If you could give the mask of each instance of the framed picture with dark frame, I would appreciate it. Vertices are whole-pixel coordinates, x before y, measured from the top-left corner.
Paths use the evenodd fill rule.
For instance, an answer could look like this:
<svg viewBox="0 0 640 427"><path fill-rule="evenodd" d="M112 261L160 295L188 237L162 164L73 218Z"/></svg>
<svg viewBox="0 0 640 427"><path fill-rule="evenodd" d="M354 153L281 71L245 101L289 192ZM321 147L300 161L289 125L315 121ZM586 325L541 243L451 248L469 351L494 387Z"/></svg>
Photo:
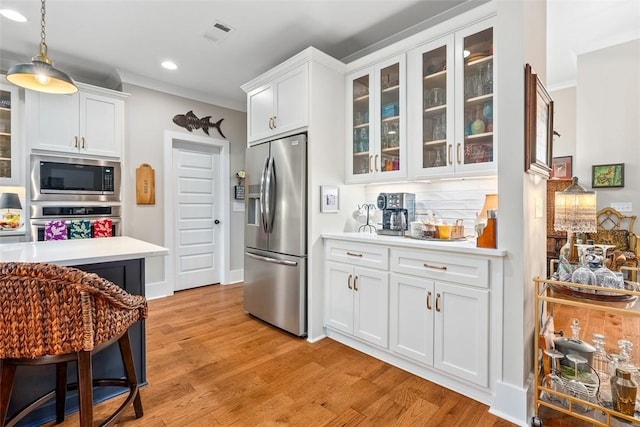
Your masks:
<svg viewBox="0 0 640 427"><path fill-rule="evenodd" d="M592 188L612 188L616 187L620 188L624 187L624 163L615 164L593 165L592 168Z"/></svg>
<svg viewBox="0 0 640 427"><path fill-rule="evenodd" d="M554 157L552 160L552 173L551 178L560 179L572 179L572 156L565 156L563 157Z"/></svg>
<svg viewBox="0 0 640 427"><path fill-rule="evenodd" d="M547 91L530 64L525 64L525 172L536 174L548 179L551 175L552 171L553 113L553 101Z"/></svg>

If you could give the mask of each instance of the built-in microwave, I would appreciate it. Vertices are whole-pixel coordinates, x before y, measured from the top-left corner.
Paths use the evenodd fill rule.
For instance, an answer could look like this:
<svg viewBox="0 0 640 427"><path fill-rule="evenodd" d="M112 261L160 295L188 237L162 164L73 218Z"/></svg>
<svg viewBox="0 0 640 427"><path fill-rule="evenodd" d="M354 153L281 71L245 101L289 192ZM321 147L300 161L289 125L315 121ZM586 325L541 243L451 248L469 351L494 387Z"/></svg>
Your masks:
<svg viewBox="0 0 640 427"><path fill-rule="evenodd" d="M31 201L86 201L119 202L121 198L120 190L121 168L119 162L95 159L68 158L52 156L31 155Z"/></svg>

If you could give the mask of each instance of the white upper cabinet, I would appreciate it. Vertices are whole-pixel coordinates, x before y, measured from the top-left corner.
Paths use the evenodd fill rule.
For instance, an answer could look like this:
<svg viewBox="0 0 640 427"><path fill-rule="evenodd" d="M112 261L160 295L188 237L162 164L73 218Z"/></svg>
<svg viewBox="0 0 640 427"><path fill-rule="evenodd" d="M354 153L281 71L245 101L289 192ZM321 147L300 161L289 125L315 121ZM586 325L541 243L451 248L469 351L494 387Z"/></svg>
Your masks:
<svg viewBox="0 0 640 427"><path fill-rule="evenodd" d="M23 161L21 157L21 151L19 141L19 90L17 86L7 83L0 83L0 185L24 185L24 180L20 173ZM4 77L0 77L3 82L6 81Z"/></svg>
<svg viewBox="0 0 640 427"><path fill-rule="evenodd" d="M368 68L349 74L346 79L347 105L347 116L346 179L348 183L383 181L391 181L406 178L408 172L406 149L406 56L402 54L378 63Z"/></svg>
<svg viewBox="0 0 640 427"><path fill-rule="evenodd" d="M306 63L276 77L257 88L247 92L248 108L248 141L252 142L286 133L308 125L308 81L309 67Z"/></svg>
<svg viewBox="0 0 640 427"><path fill-rule="evenodd" d="M86 85L82 85L77 93L72 95L56 95L31 91L26 91L27 137L32 150L117 158L121 157L124 141L124 102L125 94L104 89L91 90Z"/></svg>
<svg viewBox="0 0 640 427"><path fill-rule="evenodd" d="M493 130L495 125L494 104L494 61L492 20L487 20L463 29L412 50L409 54L409 71L411 91L409 102L414 143L411 147L411 177L416 178L429 178L448 174L471 175L496 173L496 143Z"/></svg>

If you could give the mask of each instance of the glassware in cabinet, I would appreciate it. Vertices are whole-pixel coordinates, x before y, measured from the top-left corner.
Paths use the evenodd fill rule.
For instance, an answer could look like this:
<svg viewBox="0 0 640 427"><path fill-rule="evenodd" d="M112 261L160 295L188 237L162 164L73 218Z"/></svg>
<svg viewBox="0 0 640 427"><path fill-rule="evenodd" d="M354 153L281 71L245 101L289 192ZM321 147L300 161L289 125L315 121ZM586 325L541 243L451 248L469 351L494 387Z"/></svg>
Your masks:
<svg viewBox="0 0 640 427"><path fill-rule="evenodd" d="M464 109L463 114L464 138L463 146L458 146L457 163L464 165L483 163L490 163L494 161L494 118L493 114L494 98L494 87L493 83L494 75L493 28L487 28L478 32L463 37L463 68L463 99Z"/></svg>
<svg viewBox="0 0 640 427"><path fill-rule="evenodd" d="M0 184L15 184L16 176L16 162L14 158L15 154L16 138L15 132L17 119L15 113L18 101L17 93L17 89L10 86L0 85Z"/></svg>
<svg viewBox="0 0 640 427"><path fill-rule="evenodd" d="M380 127L379 131L380 137L380 163L379 168L381 173L396 171L400 170L400 133L404 131L400 125L400 110L402 107L400 100L400 63L395 63L380 69Z"/></svg>
<svg viewBox="0 0 640 427"><path fill-rule="evenodd" d="M423 53L421 62L422 72L422 168L427 169L443 167L451 164L453 160L447 149L447 120L449 108L447 103L448 93L448 64L447 45L443 45Z"/></svg>
<svg viewBox="0 0 640 427"><path fill-rule="evenodd" d="M370 128L370 76L367 74L353 80L352 84L353 114L352 120L353 128L352 151L353 155L352 168L352 174L357 175L365 175L370 173L370 151L371 147L370 140L371 135Z"/></svg>

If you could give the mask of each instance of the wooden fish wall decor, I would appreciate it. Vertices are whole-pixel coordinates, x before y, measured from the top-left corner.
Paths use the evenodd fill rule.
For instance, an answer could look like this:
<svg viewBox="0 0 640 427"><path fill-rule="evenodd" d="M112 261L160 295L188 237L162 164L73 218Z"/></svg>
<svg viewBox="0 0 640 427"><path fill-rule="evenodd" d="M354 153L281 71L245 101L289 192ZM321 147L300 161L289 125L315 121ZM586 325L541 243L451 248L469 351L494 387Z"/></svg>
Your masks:
<svg viewBox="0 0 640 427"><path fill-rule="evenodd" d="M184 128L190 132L191 132L195 129L202 129L209 136L209 128L215 128L219 132L222 137L226 139L220 127L222 122L224 118L214 123L210 122L211 116L207 116L202 118L198 118L193 112L194 111L190 111L185 114L180 114L173 117L173 122L177 125Z"/></svg>

